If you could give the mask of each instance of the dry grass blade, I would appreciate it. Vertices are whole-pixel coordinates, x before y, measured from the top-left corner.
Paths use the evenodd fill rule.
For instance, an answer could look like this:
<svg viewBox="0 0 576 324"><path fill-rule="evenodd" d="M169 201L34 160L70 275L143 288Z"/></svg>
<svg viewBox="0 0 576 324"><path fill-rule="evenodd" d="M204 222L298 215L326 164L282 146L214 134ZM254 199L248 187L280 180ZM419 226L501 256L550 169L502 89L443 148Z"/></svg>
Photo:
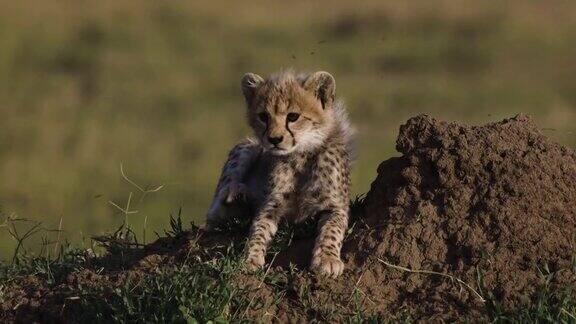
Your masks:
<svg viewBox="0 0 576 324"><path fill-rule="evenodd" d="M145 189L129 178L126 175L123 168L123 164L121 162L120 167L120 171L123 179L127 182L132 185L137 189L143 194L157 192L162 189L165 185L164 184L160 185L153 189Z"/></svg>
<svg viewBox="0 0 576 324"><path fill-rule="evenodd" d="M9 218L6 222L9 234L17 243L16 247L15 247L12 259L12 264L16 263L19 254L25 240L44 229L41 224L42 223L22 218ZM26 230L23 234L20 234L15 224L17 222L25 222L32 223L32 226Z"/></svg>
<svg viewBox="0 0 576 324"><path fill-rule="evenodd" d="M468 284L462 280L458 278L448 274L429 270L417 270L395 265L378 258L378 262L379 261L387 266L403 271L411 273L423 274L436 275L448 278L459 283L467 288L478 297L479 300L483 303L487 302L475 289Z"/></svg>
<svg viewBox="0 0 576 324"><path fill-rule="evenodd" d="M266 270L259 284L256 289L260 289L264 282L278 254L278 252L276 252L273 257ZM244 312L242 316L242 318L246 318L247 313L249 310L255 298L255 294L251 299L246 307Z"/></svg>
<svg viewBox="0 0 576 324"><path fill-rule="evenodd" d="M573 316L575 315L569 312L564 308L562 306L561 311L562 312L571 318L576 321L576 316Z"/></svg>

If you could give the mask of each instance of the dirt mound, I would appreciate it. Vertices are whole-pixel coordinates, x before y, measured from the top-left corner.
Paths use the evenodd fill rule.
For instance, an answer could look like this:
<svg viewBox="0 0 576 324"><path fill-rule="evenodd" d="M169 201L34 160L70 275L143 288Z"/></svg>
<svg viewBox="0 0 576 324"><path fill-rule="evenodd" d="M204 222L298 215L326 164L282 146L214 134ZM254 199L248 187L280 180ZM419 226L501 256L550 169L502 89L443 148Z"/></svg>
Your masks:
<svg viewBox="0 0 576 324"><path fill-rule="evenodd" d="M421 309L421 314L455 315L472 311L474 306L483 307L480 297L463 285L456 283L462 290L454 289L454 283L436 274L411 275L390 265L449 274L461 279L485 299L494 298L504 309L511 310L528 305L547 274L559 272L554 279L563 284L574 279L573 275L560 269L570 269L575 251L576 227L576 154L571 150L553 143L543 136L528 117L520 116L480 127L467 127L435 120L425 115L413 118L400 128L396 149L404 156L385 161L378 167L378 175L364 201L364 220L370 234L355 240L347 247L347 254L355 266L364 267L371 275L367 286L376 286L370 293L381 298L388 309L398 310L404 307Z"/></svg>

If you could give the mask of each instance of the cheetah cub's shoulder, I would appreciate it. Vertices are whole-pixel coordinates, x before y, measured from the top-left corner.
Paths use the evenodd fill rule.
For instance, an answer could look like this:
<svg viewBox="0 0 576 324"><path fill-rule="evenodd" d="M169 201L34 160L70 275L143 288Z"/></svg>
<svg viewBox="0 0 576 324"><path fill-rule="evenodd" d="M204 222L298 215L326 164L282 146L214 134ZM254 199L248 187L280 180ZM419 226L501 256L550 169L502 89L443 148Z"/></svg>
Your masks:
<svg viewBox="0 0 576 324"><path fill-rule="evenodd" d="M265 79L255 74L249 73L242 78L241 85L246 102L248 123L253 130L255 138L242 141L231 150L222 172L213 201L207 214L207 228L213 227L226 218L239 217L246 213L253 215L246 262L249 269L261 268L265 261L266 247L276 232L278 224L283 219L297 221L316 216L319 220L317 237L312 253L311 269L318 273L334 277L342 273L344 266L340 256L341 247L348 224L352 132L343 103L335 102L335 80L328 72L317 72L307 75L296 75L290 72L282 72Z"/></svg>

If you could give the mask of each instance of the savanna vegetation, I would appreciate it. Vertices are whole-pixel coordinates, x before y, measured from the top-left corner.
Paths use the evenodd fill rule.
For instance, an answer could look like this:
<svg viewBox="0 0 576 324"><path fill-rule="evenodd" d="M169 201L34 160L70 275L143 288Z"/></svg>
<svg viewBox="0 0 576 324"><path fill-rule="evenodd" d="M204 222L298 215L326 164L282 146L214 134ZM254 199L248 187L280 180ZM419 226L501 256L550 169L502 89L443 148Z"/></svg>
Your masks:
<svg viewBox="0 0 576 324"><path fill-rule="evenodd" d="M247 133L238 79L246 70L266 74L287 66L299 70L329 70L337 79L337 94L345 99L358 132L359 158L353 174L354 194L367 192L378 163L394 153L394 140L399 124L413 114L426 113L443 119L479 123L523 112L532 115L549 136L572 147L576 144L573 125L576 120L576 3L565 1L532 2L528 1L417 1L311 2L227 2L223 1L145 2L108 0L87 2L53 1L1 1L0 15L0 199L3 225L0 229L0 256L9 261L15 249L39 252L43 243L70 241L76 246L90 248L90 236L102 234L128 222L141 242L148 242L169 223L168 215L182 209L183 223L201 222L228 147ZM20 237L37 222L42 222L21 247L13 236Z"/></svg>

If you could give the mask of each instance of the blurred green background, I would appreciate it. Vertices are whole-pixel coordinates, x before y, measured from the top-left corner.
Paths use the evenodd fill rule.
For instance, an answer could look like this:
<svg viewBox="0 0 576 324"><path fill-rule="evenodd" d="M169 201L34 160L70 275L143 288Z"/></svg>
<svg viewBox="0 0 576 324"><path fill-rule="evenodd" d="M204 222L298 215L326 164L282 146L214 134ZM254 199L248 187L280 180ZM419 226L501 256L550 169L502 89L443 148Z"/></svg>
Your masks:
<svg viewBox="0 0 576 324"><path fill-rule="evenodd" d="M125 217L109 200L123 207L132 192L129 222L141 237L145 228L148 242L169 223L169 215L181 208L184 221L202 221L228 149L249 132L244 122L244 107L238 81L248 71L265 75L286 67L307 71L326 70L335 75L338 95L346 100L352 120L358 130L359 158L353 174L354 194L367 192L379 162L395 154L394 141L399 126L409 117L423 112L442 119L480 124L523 112L532 115L547 135L566 145L576 146L576 1L233 1L138 1L116 0L80 1L0 1L0 201L3 219L16 216L41 221L46 228L59 228L60 221L66 238L78 245L92 235L114 230ZM9 257L15 245L5 226L0 228L0 258ZM120 176L121 162L128 177L144 188L165 187L142 198L142 193Z"/></svg>

